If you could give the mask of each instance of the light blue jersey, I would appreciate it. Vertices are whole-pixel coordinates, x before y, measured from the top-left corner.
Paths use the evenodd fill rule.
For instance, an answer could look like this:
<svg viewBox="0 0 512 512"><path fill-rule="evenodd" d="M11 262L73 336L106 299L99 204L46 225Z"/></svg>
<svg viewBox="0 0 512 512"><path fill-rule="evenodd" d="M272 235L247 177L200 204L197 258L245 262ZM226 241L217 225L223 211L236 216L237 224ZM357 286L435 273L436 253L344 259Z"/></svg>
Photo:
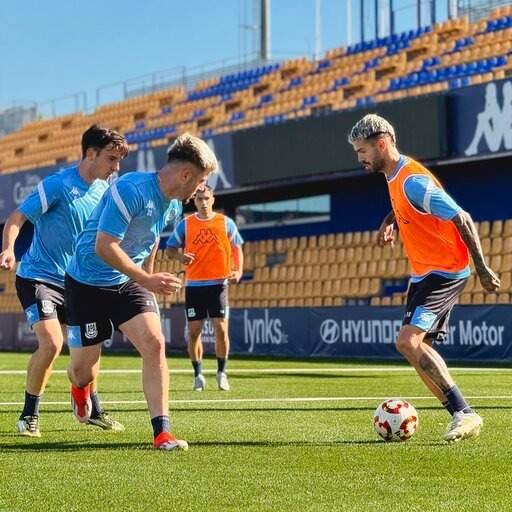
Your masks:
<svg viewBox="0 0 512 512"><path fill-rule="evenodd" d="M125 174L112 185L88 221L84 230L78 238L75 253L67 269L67 273L75 280L93 286L114 286L126 282L129 277L110 266L95 253L96 233L102 232L121 240L120 246L137 266L142 266L164 229L168 226L172 229L182 213L181 201L176 200L168 200L159 189L158 174L137 171Z"/></svg>
<svg viewBox="0 0 512 512"><path fill-rule="evenodd" d="M77 167L71 167L51 175L40 182L32 192L18 208L21 213L34 225L34 235L30 247L21 259L17 272L20 277L37 280L64 287L64 277L66 268L73 254L76 240L80 232L84 229L86 222L101 199L108 186L108 182L101 180L95 180L91 185L84 181L80 175Z"/></svg>

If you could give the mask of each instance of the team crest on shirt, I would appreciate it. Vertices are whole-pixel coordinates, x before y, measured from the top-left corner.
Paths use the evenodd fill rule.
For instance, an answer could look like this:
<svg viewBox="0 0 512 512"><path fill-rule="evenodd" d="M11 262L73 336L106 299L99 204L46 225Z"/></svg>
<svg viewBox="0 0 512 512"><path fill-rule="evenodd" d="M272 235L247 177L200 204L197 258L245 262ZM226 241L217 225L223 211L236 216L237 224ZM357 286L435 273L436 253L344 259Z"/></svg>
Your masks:
<svg viewBox="0 0 512 512"><path fill-rule="evenodd" d="M169 212L165 219L165 223L166 225L168 224L177 217L178 213L178 211L176 208L172 208Z"/></svg>
<svg viewBox="0 0 512 512"><path fill-rule="evenodd" d="M73 186L70 191L70 195L75 199L79 197L80 197L80 193L77 187L75 186Z"/></svg>
<svg viewBox="0 0 512 512"><path fill-rule="evenodd" d="M92 323L86 323L85 326L85 337L88 339L93 339L97 337L98 336L98 332L96 323Z"/></svg>
<svg viewBox="0 0 512 512"><path fill-rule="evenodd" d="M41 309L42 313L47 314L52 314L54 311L54 307L53 303L49 300L42 300L41 303Z"/></svg>

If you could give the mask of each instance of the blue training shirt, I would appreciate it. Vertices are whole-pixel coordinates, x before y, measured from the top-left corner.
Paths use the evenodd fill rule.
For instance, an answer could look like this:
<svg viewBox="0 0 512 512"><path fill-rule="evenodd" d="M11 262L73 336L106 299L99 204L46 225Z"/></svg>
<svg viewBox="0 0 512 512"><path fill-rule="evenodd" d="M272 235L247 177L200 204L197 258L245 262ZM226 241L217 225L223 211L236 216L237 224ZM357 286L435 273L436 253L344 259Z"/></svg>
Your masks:
<svg viewBox="0 0 512 512"><path fill-rule="evenodd" d="M181 248L185 246L185 236L186 230L185 219L182 219L176 227L173 233L168 239L166 243L166 248ZM235 246L241 246L244 241L238 230L238 229L234 221L230 217L225 216L226 233L231 244ZM203 286L225 284L228 280L212 280L204 281L206 280L199 281L187 280L186 286Z"/></svg>
<svg viewBox="0 0 512 512"><path fill-rule="evenodd" d="M175 221L182 215L181 201L167 199L159 189L158 174L136 171L125 174L114 183L104 195L102 200L90 218L77 241L75 253L67 269L67 273L74 279L85 284L95 286L114 286L126 282L129 277L110 266L95 253L96 234L100 231L121 240L120 246L138 267L142 265L167 225L173 226Z"/></svg>
<svg viewBox="0 0 512 512"><path fill-rule="evenodd" d="M49 176L39 183L29 196L25 199L18 209L28 220L34 224L34 233L32 242L29 249L22 257L16 273L21 277L50 283L64 288L64 277L66 268L73 254L76 240L94 209L100 201L109 184L105 181L97 179L91 185L82 179L77 166L62 170Z"/></svg>

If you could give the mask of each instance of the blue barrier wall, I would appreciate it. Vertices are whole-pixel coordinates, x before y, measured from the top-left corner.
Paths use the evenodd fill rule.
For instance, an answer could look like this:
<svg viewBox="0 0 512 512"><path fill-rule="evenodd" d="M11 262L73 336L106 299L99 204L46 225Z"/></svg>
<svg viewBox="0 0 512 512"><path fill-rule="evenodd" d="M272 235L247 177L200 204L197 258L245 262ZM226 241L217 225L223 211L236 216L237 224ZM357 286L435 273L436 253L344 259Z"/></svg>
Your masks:
<svg viewBox="0 0 512 512"><path fill-rule="evenodd" d="M401 326L403 307L365 307L351 306L338 308L284 308L262 309L235 309L231 311L230 329L231 353L246 356L280 356L294 358L320 357L403 360L402 356L396 351L395 342ZM512 305L494 305L490 306L457 306L452 315L450 332L445 342L436 346L446 359L464 362L501 362L512 363ZM23 315L5 315L0 315L0 349L35 349L35 338L32 331L27 327ZM183 308L173 308L162 312L162 326L169 350L186 352L186 326ZM203 331L203 339L206 353L214 354L214 334L212 326L207 322ZM106 343L106 349L133 350L132 345L118 333L111 342Z"/></svg>
<svg viewBox="0 0 512 512"><path fill-rule="evenodd" d="M239 310L232 310L230 334L233 353L247 355L251 354L296 357L330 357L375 359L404 359L395 349L395 340L400 329L403 313L403 307L366 307L351 306L339 308L286 308ZM465 361L500 361L512 362L512 305L494 305L490 306L457 306L452 314L450 332L444 343L438 344L437 348L447 359Z"/></svg>

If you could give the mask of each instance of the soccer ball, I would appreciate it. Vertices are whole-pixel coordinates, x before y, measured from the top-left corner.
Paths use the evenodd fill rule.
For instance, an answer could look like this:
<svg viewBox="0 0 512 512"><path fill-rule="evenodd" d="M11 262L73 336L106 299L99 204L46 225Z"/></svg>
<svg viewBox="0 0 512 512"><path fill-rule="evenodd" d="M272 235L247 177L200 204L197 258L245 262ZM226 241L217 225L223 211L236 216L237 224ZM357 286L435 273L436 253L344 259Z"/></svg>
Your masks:
<svg viewBox="0 0 512 512"><path fill-rule="evenodd" d="M406 401L394 398L395 399L387 399L378 406L374 414L373 422L375 431L380 437L386 441L406 441L412 437L416 431L418 426L418 415L414 407Z"/></svg>

